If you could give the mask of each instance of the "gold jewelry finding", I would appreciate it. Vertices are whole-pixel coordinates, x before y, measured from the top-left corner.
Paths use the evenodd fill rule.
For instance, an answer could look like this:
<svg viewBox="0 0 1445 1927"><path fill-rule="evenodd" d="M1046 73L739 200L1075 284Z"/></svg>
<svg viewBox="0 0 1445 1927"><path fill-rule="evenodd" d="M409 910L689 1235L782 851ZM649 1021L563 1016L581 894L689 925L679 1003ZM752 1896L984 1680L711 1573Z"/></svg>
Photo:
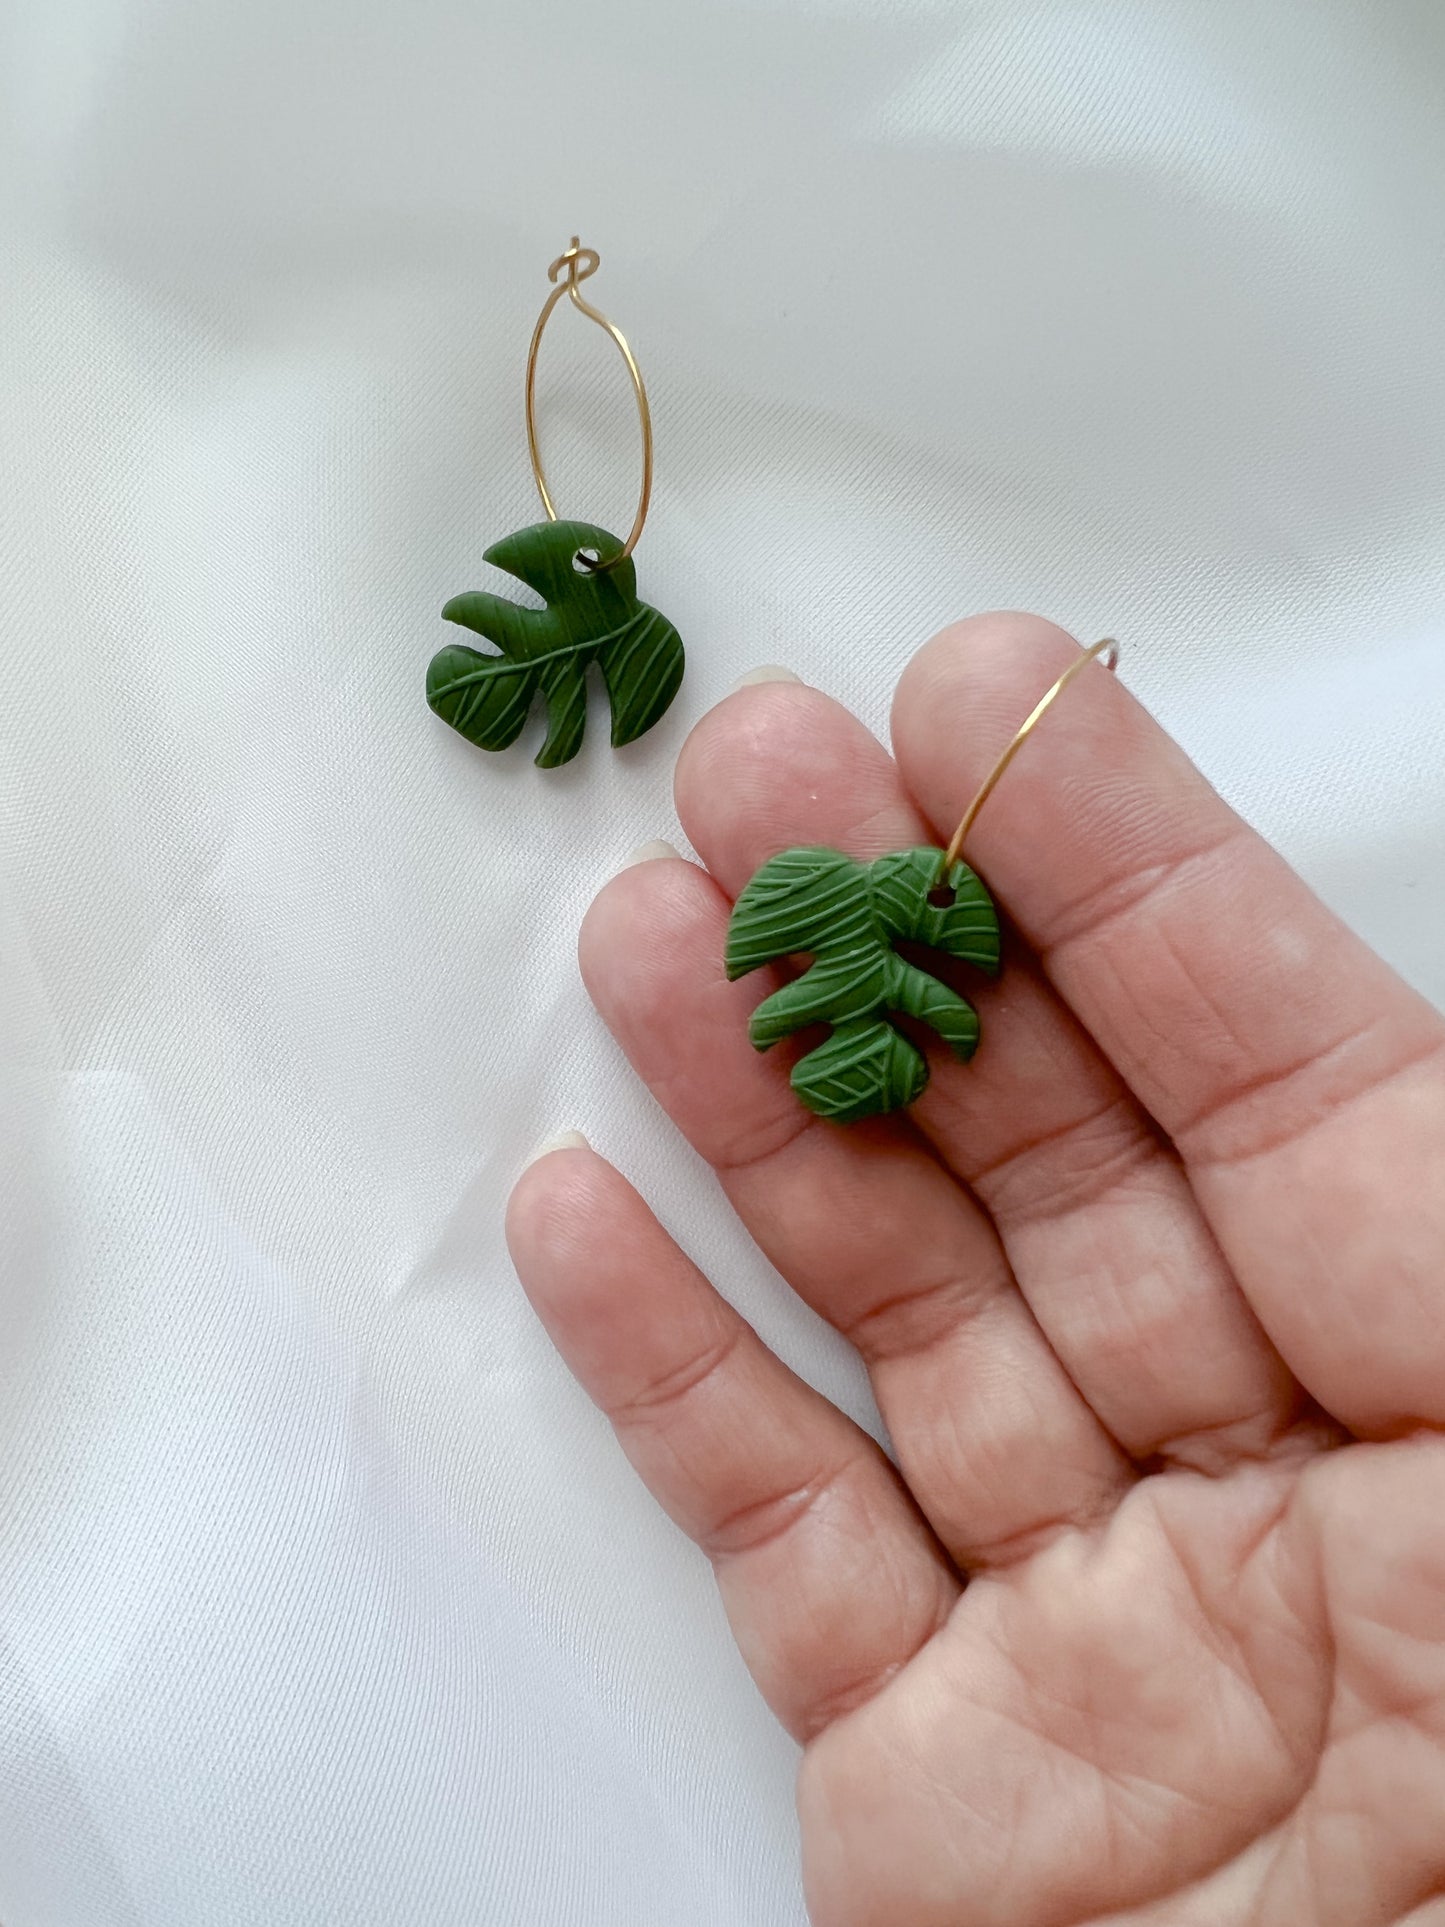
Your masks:
<svg viewBox="0 0 1445 1927"><path fill-rule="evenodd" d="M642 436L642 487L632 528L618 554L598 559L584 553L578 560L598 573L614 567L632 554L642 533L650 503L653 475L653 431L646 389L636 360L621 329L583 297L579 284L597 271L601 260L595 249L583 248L575 235L567 249L549 266L548 279L555 284L538 317L531 340L526 368L525 391L526 425L531 466L542 502L550 521L559 520L545 473L537 434L535 395L537 363L543 332L558 302L565 296L588 318L610 335L626 363L634 390ZM558 280L565 269L566 280Z"/></svg>
<svg viewBox="0 0 1445 1927"><path fill-rule="evenodd" d="M1112 672L1117 668L1120 653L1118 643L1112 638L1104 638L1088 649L1064 671L1031 712L987 776L965 812L940 863L939 879L945 879L959 858L962 846L980 811L1014 758L1047 711L1076 675L1097 658L1102 657L1105 667Z"/></svg>

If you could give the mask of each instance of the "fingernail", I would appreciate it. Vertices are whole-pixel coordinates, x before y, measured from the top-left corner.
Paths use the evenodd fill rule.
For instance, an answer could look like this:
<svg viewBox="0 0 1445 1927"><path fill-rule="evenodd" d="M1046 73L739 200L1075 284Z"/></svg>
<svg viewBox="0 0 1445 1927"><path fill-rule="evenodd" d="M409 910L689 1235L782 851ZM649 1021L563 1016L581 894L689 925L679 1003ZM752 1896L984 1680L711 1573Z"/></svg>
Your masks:
<svg viewBox="0 0 1445 1927"><path fill-rule="evenodd" d="M624 860L619 868L624 870L639 864L655 860L680 858L681 854L673 845L663 839L654 839L633 850Z"/></svg>
<svg viewBox="0 0 1445 1927"><path fill-rule="evenodd" d="M779 665L765 665L753 669L743 675L733 686L732 694L747 686L770 683L785 683L800 684L802 679L789 669Z"/></svg>
<svg viewBox="0 0 1445 1927"><path fill-rule="evenodd" d="M591 1149L588 1140L580 1133L574 1130L563 1130L548 1137L537 1146L527 1161L529 1166L553 1152L569 1149Z"/></svg>

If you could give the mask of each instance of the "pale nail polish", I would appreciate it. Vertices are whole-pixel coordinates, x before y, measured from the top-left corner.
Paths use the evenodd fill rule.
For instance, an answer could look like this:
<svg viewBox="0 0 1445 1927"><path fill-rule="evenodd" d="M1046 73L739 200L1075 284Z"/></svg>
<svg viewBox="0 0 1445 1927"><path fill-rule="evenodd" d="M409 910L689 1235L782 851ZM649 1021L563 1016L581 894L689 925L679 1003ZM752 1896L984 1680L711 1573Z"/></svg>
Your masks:
<svg viewBox="0 0 1445 1927"><path fill-rule="evenodd" d="M742 675L733 686L733 693L749 686L770 683L785 683L800 684L802 679L789 669L779 665L765 665L753 669Z"/></svg>
<svg viewBox="0 0 1445 1927"><path fill-rule="evenodd" d="M588 1140L580 1133L574 1130L565 1130L552 1134L537 1146L527 1161L529 1165L554 1152L567 1149L591 1149Z"/></svg>
<svg viewBox="0 0 1445 1927"><path fill-rule="evenodd" d="M682 855L673 845L662 839L654 839L633 850L624 860L619 868L624 869L646 862L662 859L678 859Z"/></svg>

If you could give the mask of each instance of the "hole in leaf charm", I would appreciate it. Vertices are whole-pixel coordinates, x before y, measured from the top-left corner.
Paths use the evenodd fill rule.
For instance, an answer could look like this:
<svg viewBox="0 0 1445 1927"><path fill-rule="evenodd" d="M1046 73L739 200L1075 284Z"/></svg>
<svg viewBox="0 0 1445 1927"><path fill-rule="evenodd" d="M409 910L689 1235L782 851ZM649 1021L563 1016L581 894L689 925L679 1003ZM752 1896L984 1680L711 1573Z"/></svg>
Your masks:
<svg viewBox="0 0 1445 1927"><path fill-rule="evenodd" d="M948 903L934 902L940 852L922 848L893 853L866 865L826 848L795 848L775 856L755 873L734 906L728 929L726 967L730 981L788 955L805 954L813 959L803 975L766 998L751 1015L750 1038L761 1051L803 1027L821 1023L832 1027L828 1040L804 1056L792 1070L791 1085L805 1106L819 1115L845 1124L898 1109L919 1097L930 1075L923 1054L888 1020L902 1014L927 1023L962 1061L971 1057L980 1035L977 1014L967 1000L896 952L899 941L924 945L996 974L1001 957L997 911L983 883L965 863L955 863L947 878Z"/></svg>
<svg viewBox="0 0 1445 1927"><path fill-rule="evenodd" d="M484 591L466 592L446 602L443 618L473 630L497 646L493 655L457 643L440 649L427 670L427 701L436 714L480 748L500 751L516 741L538 696L546 705L548 732L536 760L540 767L556 767L572 759L581 747L586 721L586 671L595 662L602 672L610 700L613 747L631 742L651 728L668 709L683 679L684 649L674 625L637 597L635 567L630 558L600 570L574 566L579 554L617 555L623 543L600 527L558 520L522 529L486 550L484 560L530 586L547 604L537 611Z"/></svg>

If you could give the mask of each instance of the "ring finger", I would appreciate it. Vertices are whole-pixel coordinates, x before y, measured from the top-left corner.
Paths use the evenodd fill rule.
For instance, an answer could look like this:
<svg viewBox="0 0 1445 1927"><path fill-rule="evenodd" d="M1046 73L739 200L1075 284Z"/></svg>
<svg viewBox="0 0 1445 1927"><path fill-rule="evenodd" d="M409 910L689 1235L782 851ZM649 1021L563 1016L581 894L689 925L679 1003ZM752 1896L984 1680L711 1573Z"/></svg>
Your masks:
<svg viewBox="0 0 1445 1927"><path fill-rule="evenodd" d="M749 1231L792 1287L860 1349L909 1488L952 1558L968 1568L1004 1564L1059 1526L1089 1523L1110 1510L1131 1477L1127 1463L1073 1386L1015 1288L1006 1258L986 1217L900 1119L843 1130L802 1113L785 1079L747 1043L747 1015L757 991L725 980L721 965L729 902L706 873L682 861L650 861L626 870L603 891L583 924L583 975L599 1009L646 1082L718 1175Z"/></svg>

